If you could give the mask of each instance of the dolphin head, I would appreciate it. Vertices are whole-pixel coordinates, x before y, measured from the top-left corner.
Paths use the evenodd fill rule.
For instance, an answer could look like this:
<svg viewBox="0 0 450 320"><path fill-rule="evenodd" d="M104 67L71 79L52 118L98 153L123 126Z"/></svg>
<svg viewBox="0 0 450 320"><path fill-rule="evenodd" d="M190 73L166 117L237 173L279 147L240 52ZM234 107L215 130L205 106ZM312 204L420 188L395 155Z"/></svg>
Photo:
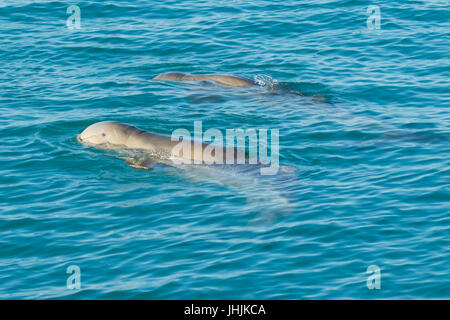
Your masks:
<svg viewBox="0 0 450 320"><path fill-rule="evenodd" d="M176 81L180 81L184 80L186 75L182 73L174 72L167 72L169 73L164 73L157 76L152 79L157 80L161 80Z"/></svg>
<svg viewBox="0 0 450 320"><path fill-rule="evenodd" d="M100 122L93 124L85 129L82 133L77 136L78 141L84 144L91 145L100 145L104 144L121 145L126 145L127 141L129 137L130 126L116 122L104 121L106 122Z"/></svg>

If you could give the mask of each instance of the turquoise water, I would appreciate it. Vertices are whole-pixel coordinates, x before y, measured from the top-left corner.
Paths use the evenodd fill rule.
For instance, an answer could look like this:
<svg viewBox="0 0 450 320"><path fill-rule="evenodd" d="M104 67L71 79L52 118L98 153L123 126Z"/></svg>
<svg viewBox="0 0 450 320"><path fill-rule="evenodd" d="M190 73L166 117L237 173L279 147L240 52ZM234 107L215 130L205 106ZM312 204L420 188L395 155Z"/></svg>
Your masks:
<svg viewBox="0 0 450 320"><path fill-rule="evenodd" d="M77 1L81 14L81 29L69 30L66 24L68 3L53 1L0 1L0 165L0 298L151 299L311 299L450 298L450 212L449 193L450 163L449 66L450 17L448 1L257 1ZM150 171L134 170L113 153L79 145L75 136L90 124L105 120L121 121L149 131L169 135L177 128L193 129L194 121L202 121L203 128L280 129L280 164L297 168L294 173L269 177L227 169L182 169L160 164ZM263 86L252 88L229 88L210 83L150 82L154 76L167 71L234 74L251 78L262 74L268 84L278 81L279 89ZM372 4L380 7L381 29L368 29L366 8ZM66 288L68 266L77 265L81 271L81 289ZM369 290L366 284L370 264L381 269L380 289ZM317 94L324 96L325 100L310 98Z"/></svg>

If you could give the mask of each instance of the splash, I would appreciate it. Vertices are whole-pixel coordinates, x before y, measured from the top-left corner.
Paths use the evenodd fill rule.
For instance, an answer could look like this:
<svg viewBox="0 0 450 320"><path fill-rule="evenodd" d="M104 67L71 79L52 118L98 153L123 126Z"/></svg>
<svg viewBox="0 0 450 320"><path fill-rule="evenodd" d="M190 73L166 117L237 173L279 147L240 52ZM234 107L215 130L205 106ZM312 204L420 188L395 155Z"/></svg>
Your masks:
<svg viewBox="0 0 450 320"><path fill-rule="evenodd" d="M262 74L258 74L254 76L254 82L258 85L262 87L266 87L272 89L276 86L278 85L278 81L272 78L271 76Z"/></svg>

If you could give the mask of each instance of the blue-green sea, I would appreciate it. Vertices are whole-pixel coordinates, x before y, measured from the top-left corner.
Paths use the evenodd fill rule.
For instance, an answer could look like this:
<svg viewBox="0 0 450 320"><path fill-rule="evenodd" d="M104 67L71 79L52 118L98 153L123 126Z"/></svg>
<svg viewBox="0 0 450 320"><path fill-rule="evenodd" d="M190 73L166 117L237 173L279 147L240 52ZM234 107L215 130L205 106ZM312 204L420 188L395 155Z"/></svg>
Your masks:
<svg viewBox="0 0 450 320"><path fill-rule="evenodd" d="M449 1L292 1L134 0L88 1L0 0L0 279L0 299L450 299L450 10ZM279 130L279 164L291 169L287 175L263 176L252 171L196 166L184 169L160 163L152 170L135 170L114 152L81 145L75 137L95 121L115 120L158 134L170 135L176 129L194 130L194 121L201 121L203 129ZM229 74L258 80L258 86L245 88L227 87L209 81L181 82L153 81L154 76L166 72Z"/></svg>

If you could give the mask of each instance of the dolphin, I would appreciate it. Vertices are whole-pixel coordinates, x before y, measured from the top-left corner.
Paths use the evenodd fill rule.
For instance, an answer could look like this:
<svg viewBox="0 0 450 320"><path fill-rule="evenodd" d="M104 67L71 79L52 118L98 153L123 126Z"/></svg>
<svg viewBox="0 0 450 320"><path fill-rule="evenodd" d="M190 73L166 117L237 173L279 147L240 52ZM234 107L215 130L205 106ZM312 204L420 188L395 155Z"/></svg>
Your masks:
<svg viewBox="0 0 450 320"><path fill-rule="evenodd" d="M273 90L277 90L281 93L284 92L290 93L304 97L305 95L298 91L285 86L279 85L271 77L263 75L254 81L248 78L229 75L200 74L196 75L192 75L176 72L168 72L156 76L151 80L172 81L212 81L224 86L237 87L242 87L240 88L255 86L266 86ZM325 98L321 94L317 94L312 97L315 102L325 102Z"/></svg>
<svg viewBox="0 0 450 320"><path fill-rule="evenodd" d="M81 134L77 135L77 140L82 144L98 148L115 150L134 155L124 159L129 166L139 169L153 170L156 163L162 163L174 167L193 170L183 170L185 177L198 181L206 181L228 187L246 198L248 202L248 210L258 211L258 215L251 223L264 223L274 221L277 216L288 214L296 208L295 204L289 201L289 191L279 187L287 183L291 184L297 179L292 167L280 166L281 171L288 175L275 180L269 178L272 176L264 176L270 180L255 179L253 172L254 166L238 165L227 166L227 170L220 170L221 167L205 165L197 166L185 166L183 162L179 162L179 158L190 161L202 161L202 164L214 163L230 156L226 152L233 152L234 159L239 165L239 161L251 159L247 153L236 148L225 148L217 146L213 148L209 145L184 138L181 142L168 136L147 132L127 124L112 121L96 122L86 128ZM178 148L180 144L187 144L188 148ZM143 157L135 157L141 152L145 153ZM200 154L197 150L201 150Z"/></svg>
<svg viewBox="0 0 450 320"><path fill-rule="evenodd" d="M77 140L83 144L101 148L118 150L123 149L144 151L147 156L140 159L127 158L126 161L130 166L140 169L153 169L154 163L159 162L166 162L169 160L175 164L198 163L214 164L215 163L225 163L232 155L234 163L245 163L248 158L248 154L243 151L232 148L226 148L218 146L213 146L184 138L180 141L171 137L148 132L139 129L133 126L113 121L105 121L92 124L84 130L81 134L77 135Z"/></svg>
<svg viewBox="0 0 450 320"><path fill-rule="evenodd" d="M182 73L174 72L170 72L161 74L153 78L153 80L176 81L212 81L224 86L241 87L247 87L256 85L256 83L248 78L240 77L229 75L223 75L205 74L191 75Z"/></svg>

